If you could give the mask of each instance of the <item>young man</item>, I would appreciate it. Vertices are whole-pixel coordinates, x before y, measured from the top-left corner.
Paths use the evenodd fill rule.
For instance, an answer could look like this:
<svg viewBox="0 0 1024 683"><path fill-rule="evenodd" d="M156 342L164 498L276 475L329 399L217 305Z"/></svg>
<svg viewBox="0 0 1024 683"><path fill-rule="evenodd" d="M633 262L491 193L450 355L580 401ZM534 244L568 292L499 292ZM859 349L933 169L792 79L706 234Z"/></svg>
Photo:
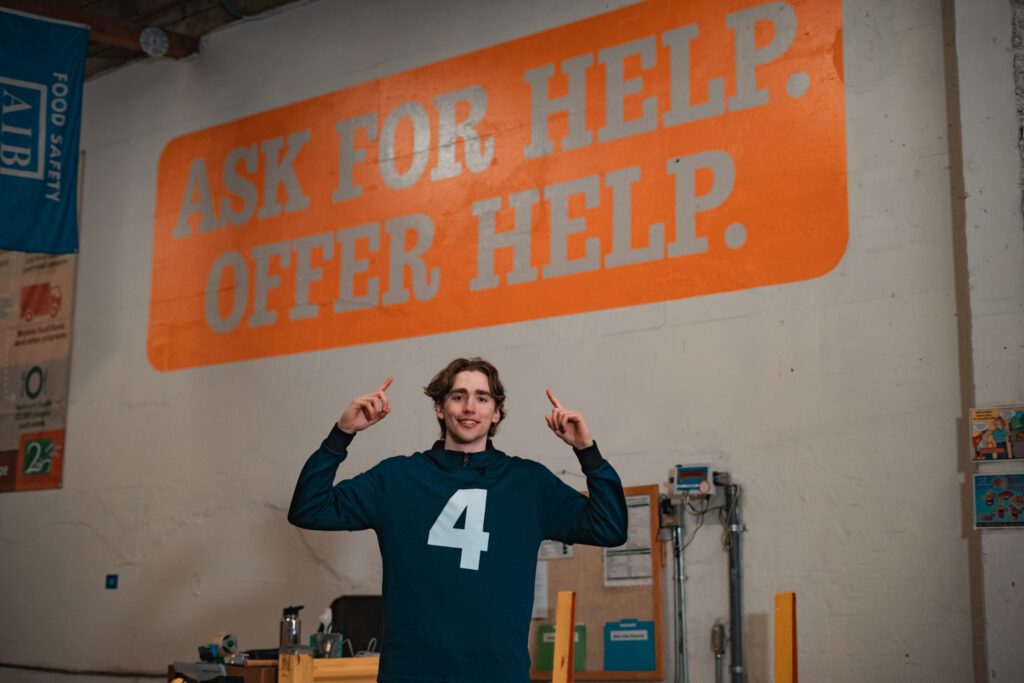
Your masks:
<svg viewBox="0 0 1024 683"><path fill-rule="evenodd" d="M550 430L575 450L587 479L589 497L570 488L539 463L505 455L490 443L504 415L505 392L494 366L480 358L459 358L438 373L424 390L433 401L442 436L428 451L385 459L368 471L334 485L335 475L355 434L383 420L391 411L386 392L393 380L390 376L375 392L353 399L319 449L309 458L299 477L287 517L292 524L312 530L375 530L383 559L383 637L378 681L382 683L528 683L530 663L527 646L538 546L543 539L614 547L626 541L627 515L622 485L614 469L602 458L581 412L564 409L548 389L552 412L544 417Z"/></svg>

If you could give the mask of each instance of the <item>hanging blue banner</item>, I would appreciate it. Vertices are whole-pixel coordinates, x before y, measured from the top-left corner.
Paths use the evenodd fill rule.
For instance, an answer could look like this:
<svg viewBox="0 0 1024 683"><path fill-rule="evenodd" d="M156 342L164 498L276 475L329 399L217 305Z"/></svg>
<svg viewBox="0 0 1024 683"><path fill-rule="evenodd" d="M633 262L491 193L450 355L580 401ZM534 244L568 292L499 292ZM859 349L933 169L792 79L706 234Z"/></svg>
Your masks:
<svg viewBox="0 0 1024 683"><path fill-rule="evenodd" d="M77 180L81 110L88 31L85 27L48 20L0 9L0 249L54 254L76 252L78 247L77 214Z"/></svg>

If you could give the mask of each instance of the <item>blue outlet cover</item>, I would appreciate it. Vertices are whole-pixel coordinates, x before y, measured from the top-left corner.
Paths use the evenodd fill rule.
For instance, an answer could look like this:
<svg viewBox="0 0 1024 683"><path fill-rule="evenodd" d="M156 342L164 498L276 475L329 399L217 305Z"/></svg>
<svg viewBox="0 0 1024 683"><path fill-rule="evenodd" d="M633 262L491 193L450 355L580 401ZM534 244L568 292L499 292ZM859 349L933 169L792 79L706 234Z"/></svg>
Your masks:
<svg viewBox="0 0 1024 683"><path fill-rule="evenodd" d="M106 589L113 590L118 588L118 574L107 574L106 577L106 581L105 585Z"/></svg>

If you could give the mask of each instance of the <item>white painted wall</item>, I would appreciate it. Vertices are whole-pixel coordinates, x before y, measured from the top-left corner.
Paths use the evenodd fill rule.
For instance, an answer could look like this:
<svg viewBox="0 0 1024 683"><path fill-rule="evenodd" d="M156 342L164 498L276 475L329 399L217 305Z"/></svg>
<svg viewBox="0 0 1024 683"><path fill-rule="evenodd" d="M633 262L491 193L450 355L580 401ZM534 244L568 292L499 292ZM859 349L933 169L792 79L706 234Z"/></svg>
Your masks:
<svg viewBox="0 0 1024 683"><path fill-rule="evenodd" d="M435 423L420 387L454 355L481 354L502 368L511 399L498 446L559 469L576 467L573 456L543 428L544 386L553 385L565 402L584 410L605 452L628 485L660 482L675 462L712 462L744 487L747 666L751 683L772 680L772 594L786 590L799 594L800 671L805 681L967 681L973 678L969 542L964 517L963 415L941 3L852 0L844 12L850 235L846 256L830 274L807 282L500 327L160 374L146 361L146 342L157 160L165 144L176 136L561 24L617 6L611 2L352 1L311 3L210 36L198 60L142 62L88 83L82 145L87 153L64 490L0 496L0 661L38 665L159 672L172 660L194 658L196 645L220 629L236 631L244 647L273 646L282 605L310 605L305 624L334 596L378 589L380 562L373 536L299 532L283 518L297 471L351 397L393 373L393 413L384 425L359 436L345 470L354 474L389 454L422 448L434 438ZM727 616L726 559L711 519L688 550L691 681L714 680L708 635L714 619ZM52 676L1 670L3 680L50 681ZM1021 398L1018 349L1017 382L998 389L999 399ZM1001 351L974 343L976 369ZM963 32L961 58L989 35ZM120 573L120 590L103 590L106 573ZM1023 297L1020 286L1005 293L1011 313ZM997 51L980 56L982 70L1002 57ZM973 18L971 3L959 3L963 22Z"/></svg>
<svg viewBox="0 0 1024 683"><path fill-rule="evenodd" d="M960 91L959 106L963 135L964 219L969 273L971 334L974 403L986 406L1020 402L1024 394L1024 234L1021 210L1019 127L1016 109L1022 104L1015 98L1012 53L1012 5L1007 2L956 2L956 17ZM980 534L988 681L1014 680L1024 668L1024 651L1020 646L1019 625L1024 617L1024 536L1017 530L988 530ZM978 473L1024 472L1024 463L996 463L979 466Z"/></svg>

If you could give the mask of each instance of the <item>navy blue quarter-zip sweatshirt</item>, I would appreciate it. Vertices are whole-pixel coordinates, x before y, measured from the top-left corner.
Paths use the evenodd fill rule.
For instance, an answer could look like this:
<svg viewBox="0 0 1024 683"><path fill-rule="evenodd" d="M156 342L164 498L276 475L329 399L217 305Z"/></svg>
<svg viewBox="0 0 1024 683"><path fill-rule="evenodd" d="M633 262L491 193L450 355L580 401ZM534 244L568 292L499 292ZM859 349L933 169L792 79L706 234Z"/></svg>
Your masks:
<svg viewBox="0 0 1024 683"><path fill-rule="evenodd" d="M541 464L501 453L488 441L485 451L468 454L444 449L440 440L428 451L385 459L368 471L334 485L334 478L353 437L335 427L301 471L287 517L292 524L309 530L375 530L383 560L383 629L380 683L528 683L530 664L527 645L538 548L543 539L613 547L626 542L627 514L620 478L594 445L576 452L587 480L589 497L571 489Z"/></svg>

